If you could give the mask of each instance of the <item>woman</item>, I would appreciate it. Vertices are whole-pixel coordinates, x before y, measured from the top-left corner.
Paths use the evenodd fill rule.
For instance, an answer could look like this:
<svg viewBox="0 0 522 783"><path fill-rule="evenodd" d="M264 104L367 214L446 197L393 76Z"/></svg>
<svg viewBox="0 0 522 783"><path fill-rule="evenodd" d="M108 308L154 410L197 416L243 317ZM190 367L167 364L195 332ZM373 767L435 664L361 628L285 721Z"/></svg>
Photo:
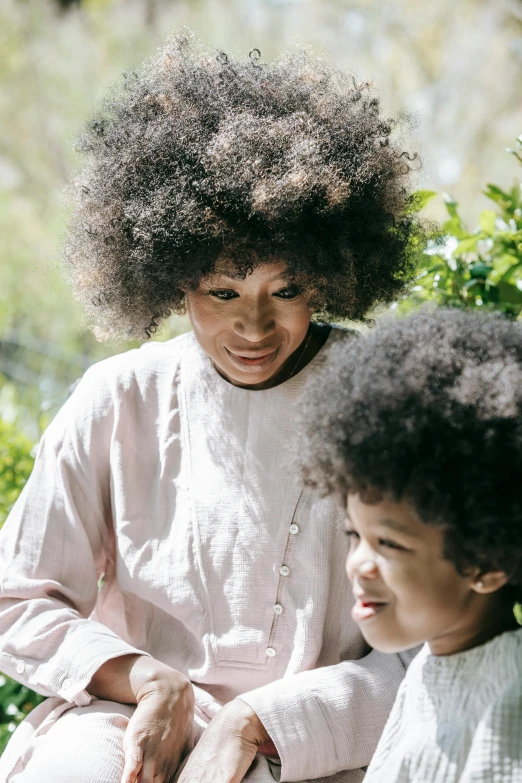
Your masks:
<svg viewBox="0 0 522 783"><path fill-rule="evenodd" d="M91 367L42 440L34 472L1 534L0 668L49 698L16 731L3 759L0 780L21 783L44 780L107 783L164 783L178 773L181 783L299 780L332 776L339 781L361 781L405 670L401 658L369 652L349 615L342 575L346 551L334 503L303 491L289 466L298 395L306 378L326 361L330 345L352 334L311 320L313 315L361 319L371 306L397 297L411 274L418 223L406 218L408 157L392 140L393 122L382 118L367 85L358 85L323 61L299 51L265 67L255 49L245 61L210 55L181 35L108 98L82 139L90 162L79 177L66 252L71 278L102 334L150 335L164 316L186 308L194 331L169 342L151 344ZM196 742L182 772L179 764Z"/></svg>

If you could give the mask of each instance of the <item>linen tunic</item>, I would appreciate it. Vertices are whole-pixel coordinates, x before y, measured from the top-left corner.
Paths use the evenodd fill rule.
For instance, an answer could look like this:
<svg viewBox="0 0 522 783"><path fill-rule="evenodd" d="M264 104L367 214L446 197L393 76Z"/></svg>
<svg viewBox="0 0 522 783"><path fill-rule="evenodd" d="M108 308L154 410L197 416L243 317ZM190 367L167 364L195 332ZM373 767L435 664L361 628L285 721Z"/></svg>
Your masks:
<svg viewBox="0 0 522 783"><path fill-rule="evenodd" d="M522 629L501 634L485 644L464 652L446 656L432 656L426 644L411 665L400 688L395 705L366 776L365 783L483 783L522 783Z"/></svg>
<svg viewBox="0 0 522 783"><path fill-rule="evenodd" d="M281 781L306 780L368 765L410 658L368 651L350 615L352 600L344 569L347 546L340 525L336 502L303 488L289 465L300 394L307 377L327 360L332 342L353 339L351 332L333 328L324 347L304 370L278 387L253 391L236 387L220 377L192 333L115 356L91 367L42 437L34 470L0 535L0 669L43 695L59 697L45 727L68 708L84 707L93 701L86 688L93 674L107 659L142 651L186 674L196 686L196 716L203 727L221 705L240 695L258 714L281 755Z"/></svg>

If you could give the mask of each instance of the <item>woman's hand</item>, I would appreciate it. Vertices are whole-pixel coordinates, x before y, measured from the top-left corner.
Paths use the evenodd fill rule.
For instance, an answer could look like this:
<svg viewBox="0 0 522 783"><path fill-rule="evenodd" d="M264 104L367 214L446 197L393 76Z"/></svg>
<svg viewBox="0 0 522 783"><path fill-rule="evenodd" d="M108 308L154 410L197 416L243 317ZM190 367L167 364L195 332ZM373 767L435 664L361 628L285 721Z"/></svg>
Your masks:
<svg viewBox="0 0 522 783"><path fill-rule="evenodd" d="M123 741L125 764L121 783L169 783L182 760L192 747L194 704L194 697L191 683L181 674L173 669L156 679L146 680L136 693L137 707L127 727Z"/></svg>
<svg viewBox="0 0 522 783"><path fill-rule="evenodd" d="M178 671L147 656L129 655L107 661L95 674L88 687L89 692L100 698L137 705L133 715L129 721L123 740L124 766L121 783L168 783L183 759L192 747L194 708L194 694L191 682Z"/></svg>
<svg viewBox="0 0 522 783"><path fill-rule="evenodd" d="M211 721L188 760L179 778L178 783L240 783L243 779L258 752L275 753L275 749L272 744L270 738L257 715L247 704L238 698L223 707Z"/></svg>

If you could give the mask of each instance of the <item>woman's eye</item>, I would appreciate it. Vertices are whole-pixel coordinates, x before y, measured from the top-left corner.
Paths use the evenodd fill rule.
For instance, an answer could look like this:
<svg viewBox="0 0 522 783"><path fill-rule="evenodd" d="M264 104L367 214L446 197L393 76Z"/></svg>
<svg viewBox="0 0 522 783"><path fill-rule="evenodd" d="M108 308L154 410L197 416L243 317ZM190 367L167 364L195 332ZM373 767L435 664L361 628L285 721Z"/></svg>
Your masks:
<svg viewBox="0 0 522 783"><path fill-rule="evenodd" d="M282 299L291 299L295 298L300 295L301 291L296 285L291 285L277 291L274 295Z"/></svg>
<svg viewBox="0 0 522 783"><path fill-rule="evenodd" d="M228 301L234 298L238 295L235 291L227 289L218 289L214 290L208 290L209 295L214 297L223 301Z"/></svg>

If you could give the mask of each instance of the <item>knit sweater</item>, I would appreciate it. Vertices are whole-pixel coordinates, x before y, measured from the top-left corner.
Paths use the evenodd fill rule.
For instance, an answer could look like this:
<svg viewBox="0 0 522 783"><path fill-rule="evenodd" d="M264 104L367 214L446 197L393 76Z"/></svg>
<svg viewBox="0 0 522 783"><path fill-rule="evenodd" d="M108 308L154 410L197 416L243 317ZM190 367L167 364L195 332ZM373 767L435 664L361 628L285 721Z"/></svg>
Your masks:
<svg viewBox="0 0 522 783"><path fill-rule="evenodd" d="M522 783L522 629L503 633L485 644L463 652L445 656L431 656L427 643L412 663L400 688L392 711L365 778L365 783L506 783Z"/></svg>

